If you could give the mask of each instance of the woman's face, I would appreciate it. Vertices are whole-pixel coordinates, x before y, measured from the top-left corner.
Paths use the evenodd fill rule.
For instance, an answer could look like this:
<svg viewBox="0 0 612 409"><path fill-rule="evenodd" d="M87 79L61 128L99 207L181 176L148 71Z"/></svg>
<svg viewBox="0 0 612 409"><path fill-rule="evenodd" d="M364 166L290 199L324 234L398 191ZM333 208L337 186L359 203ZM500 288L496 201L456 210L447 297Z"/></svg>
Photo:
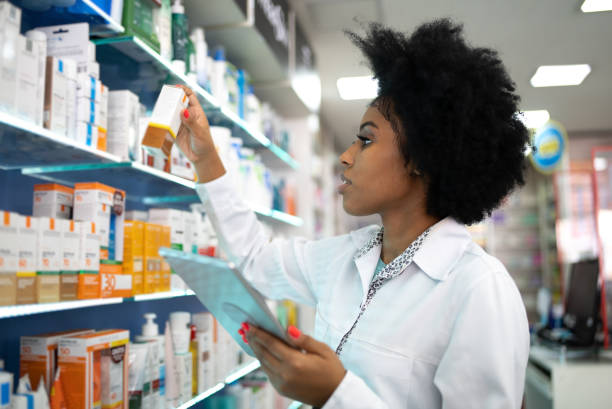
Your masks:
<svg viewBox="0 0 612 409"><path fill-rule="evenodd" d="M386 120L376 107L369 107L363 116L357 136L355 141L339 158L344 167L341 177L342 183L338 188L339 193L343 196L343 208L351 215L360 216L374 214L382 214L386 211L395 208L402 208L407 207L415 194L422 194L423 189L416 189L415 183L422 183L422 178L410 177L412 166L406 166L390 122Z"/></svg>

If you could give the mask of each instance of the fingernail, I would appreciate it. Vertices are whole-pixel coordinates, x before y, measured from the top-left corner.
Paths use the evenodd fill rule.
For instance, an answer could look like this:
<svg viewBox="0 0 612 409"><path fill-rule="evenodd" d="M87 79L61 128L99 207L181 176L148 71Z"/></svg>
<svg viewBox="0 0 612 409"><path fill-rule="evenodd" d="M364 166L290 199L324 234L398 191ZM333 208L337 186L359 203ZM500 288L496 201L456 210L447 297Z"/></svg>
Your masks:
<svg viewBox="0 0 612 409"><path fill-rule="evenodd" d="M246 332L248 332L250 329L250 327L248 323L247 322L243 322L241 325L243 330Z"/></svg>
<svg viewBox="0 0 612 409"><path fill-rule="evenodd" d="M301 332L299 329L292 325L291 324L288 328L288 332L291 337L295 339L299 338L301 336Z"/></svg>
<svg viewBox="0 0 612 409"><path fill-rule="evenodd" d="M242 336L244 337L245 336L245 332L242 328L238 330L238 333Z"/></svg>
<svg viewBox="0 0 612 409"><path fill-rule="evenodd" d="M243 337L243 340L245 344L249 344L248 339L247 341L246 337Z"/></svg>
<svg viewBox="0 0 612 409"><path fill-rule="evenodd" d="M184 117L187 119L189 118L189 113L187 109L186 108L183 112Z"/></svg>

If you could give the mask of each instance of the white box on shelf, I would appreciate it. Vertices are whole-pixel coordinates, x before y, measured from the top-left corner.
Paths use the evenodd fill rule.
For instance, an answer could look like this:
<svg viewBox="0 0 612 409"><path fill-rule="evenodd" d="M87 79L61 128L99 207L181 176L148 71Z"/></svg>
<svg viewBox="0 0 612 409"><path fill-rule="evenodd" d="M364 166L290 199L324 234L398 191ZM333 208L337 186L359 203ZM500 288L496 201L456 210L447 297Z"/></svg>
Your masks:
<svg viewBox="0 0 612 409"><path fill-rule="evenodd" d="M102 86L101 81L85 73L79 73L77 77L77 98L87 98L98 103L100 102L101 95L102 91Z"/></svg>
<svg viewBox="0 0 612 409"><path fill-rule="evenodd" d="M108 87L102 84L99 108L99 121L98 125L104 129L104 130L108 130L108 111L109 91Z"/></svg>
<svg viewBox="0 0 612 409"><path fill-rule="evenodd" d="M183 250L184 241L185 241L185 212L174 209L154 208L149 210L149 216L148 218L150 223L158 224L171 227L171 235L170 239L172 248Z"/></svg>
<svg viewBox="0 0 612 409"><path fill-rule="evenodd" d="M48 56L46 66L45 93L45 97L44 120L43 118L44 127L63 136L67 134L67 116L66 105L67 79L64 73L64 64L62 60L56 57Z"/></svg>
<svg viewBox="0 0 612 409"><path fill-rule="evenodd" d="M87 74L93 77L98 80L100 79L100 67L98 63L96 62L89 61L88 63Z"/></svg>
<svg viewBox="0 0 612 409"><path fill-rule="evenodd" d="M77 123L77 91L78 87L77 80L77 65L76 61L69 58L62 59L64 66L64 74L66 77L66 106L67 136L76 141Z"/></svg>
<svg viewBox="0 0 612 409"><path fill-rule="evenodd" d="M13 112L15 108L16 83L17 67L17 57L18 37L20 33L21 19L21 9L6 0L0 3L0 90L0 107L8 111Z"/></svg>
<svg viewBox="0 0 612 409"><path fill-rule="evenodd" d="M16 111L19 116L31 122L36 123L40 112L39 103L42 108L42 102L39 98L39 86L43 85L40 80L41 74L44 78L44 73L39 73L39 61L40 54L38 49L39 44L19 34L17 50L18 51L17 66L17 74L16 79L17 83L16 102Z"/></svg>
<svg viewBox="0 0 612 409"><path fill-rule="evenodd" d="M47 40L46 35L44 32L36 30L31 30L26 33L26 37L38 44L37 48L38 50L37 62L38 66L38 82L37 89L38 91L36 99L32 102L36 107L36 111L34 123L39 126L43 125L44 102L45 88L45 77L46 59L47 55L46 51L47 45Z"/></svg>
<svg viewBox="0 0 612 409"><path fill-rule="evenodd" d="M99 125L100 117L100 104L93 100L86 98L81 97L77 99L77 122L87 122L92 124Z"/></svg>
<svg viewBox="0 0 612 409"><path fill-rule="evenodd" d="M47 184L37 184L34 186L33 201L33 215L36 217L50 217L60 219L70 219L72 214L74 191L72 188L63 185L52 183Z"/></svg>
<svg viewBox="0 0 612 409"><path fill-rule="evenodd" d="M95 222L89 221L80 222L79 255L79 271L84 272L99 272L100 250L101 245L100 240L100 235L97 229Z"/></svg>
<svg viewBox="0 0 612 409"><path fill-rule="evenodd" d="M61 233L55 218L41 217L39 220L38 248L37 265L37 271L52 272L59 274L61 263Z"/></svg>
<svg viewBox="0 0 612 409"><path fill-rule="evenodd" d="M85 145L95 148L98 146L98 127L89 123L83 122L77 122L76 141Z"/></svg>
<svg viewBox="0 0 612 409"><path fill-rule="evenodd" d="M88 69L88 65L90 58L89 23L75 23L73 24L67 24L42 27L36 29L42 31L47 35L47 51L48 55L62 58L69 58L74 59L77 63L77 71L80 73L86 73Z"/></svg>
<svg viewBox="0 0 612 409"><path fill-rule="evenodd" d="M64 271L74 272L79 271L80 263L80 258L79 245L82 227L80 222L76 222L72 220L57 220L62 237L61 238L61 270Z"/></svg>

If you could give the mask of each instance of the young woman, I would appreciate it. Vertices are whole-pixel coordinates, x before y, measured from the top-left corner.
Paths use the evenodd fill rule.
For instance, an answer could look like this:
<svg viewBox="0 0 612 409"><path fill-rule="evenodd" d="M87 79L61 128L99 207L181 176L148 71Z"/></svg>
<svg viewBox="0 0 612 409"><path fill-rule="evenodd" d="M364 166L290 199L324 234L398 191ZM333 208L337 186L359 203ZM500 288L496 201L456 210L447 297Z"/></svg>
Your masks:
<svg viewBox="0 0 612 409"><path fill-rule="evenodd" d="M519 97L495 50L468 46L462 36L462 28L447 20L439 20L420 26L410 37L374 23L363 38L350 32L351 39L364 52L379 83L379 94L364 113L355 142L339 157L344 168L339 189L346 212L355 215L381 214L383 227L371 226L344 235L318 241L301 239L281 240L268 237L252 212L236 194L213 145L206 118L194 94L186 88L190 101L176 142L196 167L200 182L197 189L226 252L242 268L248 280L268 298L286 298L317 307L314 339L294 328L288 331L302 351L293 349L263 330L244 324L241 332L256 354L275 388L284 395L318 407L343 409L404 408L520 408L529 346L528 324L521 296L504 266L473 242L465 226L484 219L515 186L523 184L524 154L529 134L516 115Z"/></svg>

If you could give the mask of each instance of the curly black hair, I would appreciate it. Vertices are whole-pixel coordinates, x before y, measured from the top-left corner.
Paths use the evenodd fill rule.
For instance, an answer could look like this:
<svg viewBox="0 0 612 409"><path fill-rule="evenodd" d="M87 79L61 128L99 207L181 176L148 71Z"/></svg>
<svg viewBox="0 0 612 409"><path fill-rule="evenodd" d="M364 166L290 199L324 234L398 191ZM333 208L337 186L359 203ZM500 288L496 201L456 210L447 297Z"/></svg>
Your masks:
<svg viewBox="0 0 612 409"><path fill-rule="evenodd" d="M463 26L446 19L439 19L419 26L410 36L375 23L368 24L365 37L349 31L345 32L367 58L379 87L377 98L372 102L391 123L398 137L398 144L407 164L411 162L424 176L427 184L426 203L428 214L440 218L450 216L465 224L474 224L489 215L514 188L524 184L525 157L524 152L529 140L529 132L517 116L520 98L515 92L515 87L496 51L489 48L473 47L467 44L462 35Z"/></svg>

